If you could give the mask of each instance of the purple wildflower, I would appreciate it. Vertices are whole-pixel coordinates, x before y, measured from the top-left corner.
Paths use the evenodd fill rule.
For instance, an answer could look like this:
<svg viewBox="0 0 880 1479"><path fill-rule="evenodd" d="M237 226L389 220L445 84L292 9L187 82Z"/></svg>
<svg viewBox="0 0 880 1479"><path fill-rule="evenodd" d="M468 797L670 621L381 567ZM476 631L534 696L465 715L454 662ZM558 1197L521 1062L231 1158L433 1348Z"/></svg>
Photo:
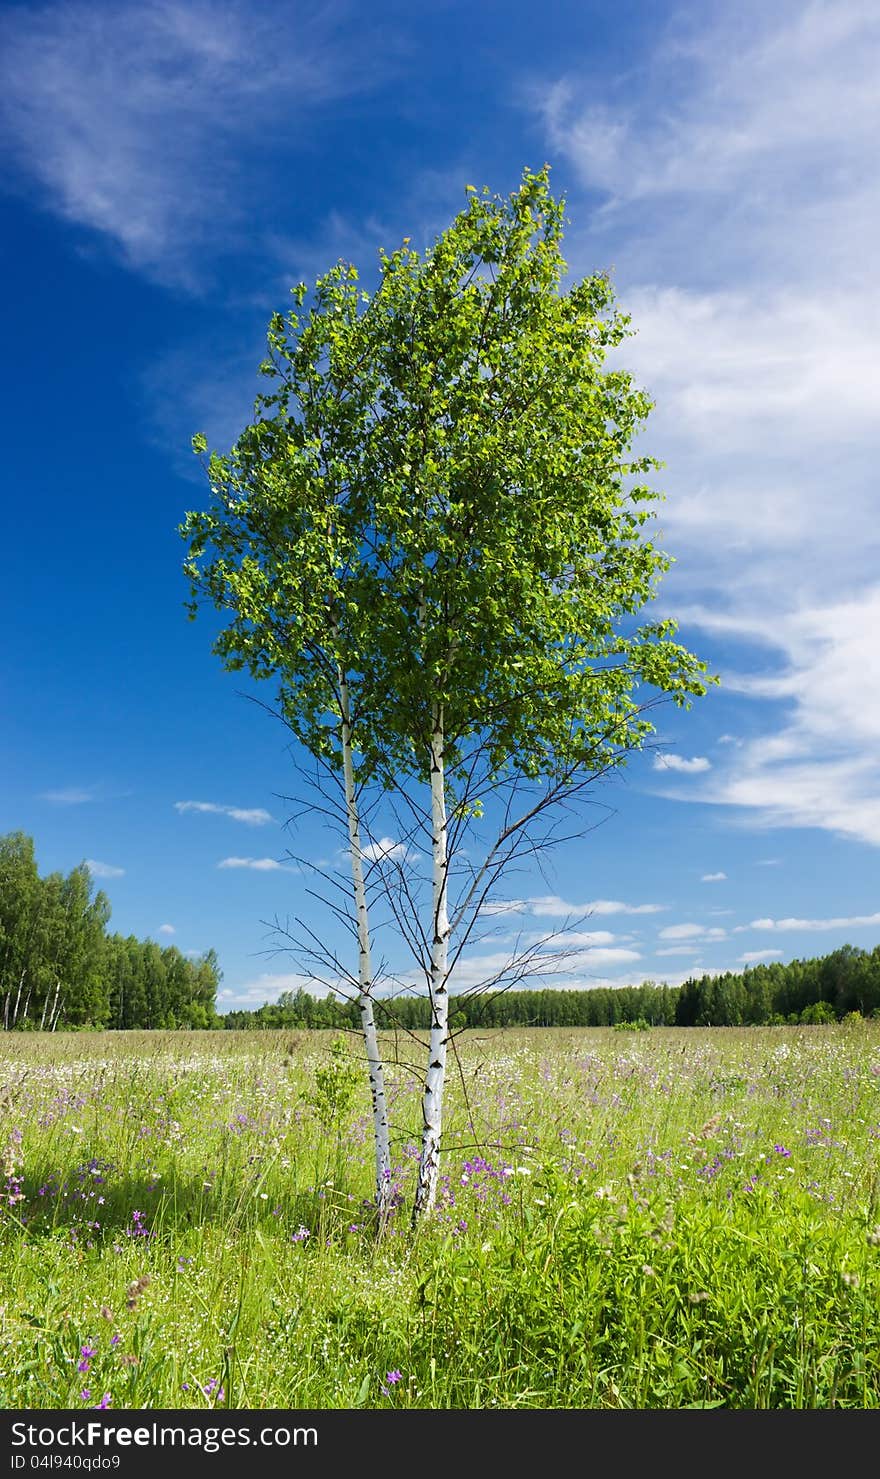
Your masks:
<svg viewBox="0 0 880 1479"><path fill-rule="evenodd" d="M108 1392L103 1394L102 1398L95 1406L98 1410L103 1410L109 1407L111 1403L111 1394Z"/></svg>
<svg viewBox="0 0 880 1479"><path fill-rule="evenodd" d="M402 1380L402 1371L395 1369L386 1373L384 1380L384 1384L389 1387Z"/></svg>

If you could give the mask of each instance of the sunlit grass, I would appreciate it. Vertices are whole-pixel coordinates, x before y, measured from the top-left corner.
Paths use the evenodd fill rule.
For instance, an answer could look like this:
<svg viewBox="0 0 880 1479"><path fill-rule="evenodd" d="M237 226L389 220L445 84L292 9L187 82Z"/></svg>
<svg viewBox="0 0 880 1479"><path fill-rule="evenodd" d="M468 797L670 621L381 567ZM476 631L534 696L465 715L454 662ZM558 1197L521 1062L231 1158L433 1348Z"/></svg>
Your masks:
<svg viewBox="0 0 880 1479"><path fill-rule="evenodd" d="M331 1035L282 1032L8 1036L0 1063L0 1152L5 1152L0 1231L4 1290L0 1324L0 1400L7 1407L328 1407L332 1406L667 1407L876 1407L880 1401L880 1023L795 1029L659 1029L632 1035L603 1030L465 1033L449 1076L443 1177L435 1216L415 1237L408 1226L418 1142L419 1085L400 1063L390 1071L397 1210L383 1243L375 1243L370 1207L373 1159L366 1076L352 1039L353 1101Z"/></svg>

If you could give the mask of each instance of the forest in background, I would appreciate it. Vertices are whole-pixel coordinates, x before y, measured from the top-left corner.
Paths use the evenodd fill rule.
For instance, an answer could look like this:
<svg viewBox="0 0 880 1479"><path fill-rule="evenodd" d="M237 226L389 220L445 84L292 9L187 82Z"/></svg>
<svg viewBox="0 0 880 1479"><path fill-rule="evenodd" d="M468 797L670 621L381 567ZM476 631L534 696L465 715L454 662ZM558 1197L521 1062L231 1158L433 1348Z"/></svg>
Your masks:
<svg viewBox="0 0 880 1479"><path fill-rule="evenodd" d="M0 838L0 1020L3 1030L210 1028L224 1025L216 1012L216 994L221 974L214 951L190 959L175 947L109 933L110 905L106 895L96 887L85 862L66 875L56 871L40 878L32 839L20 831Z"/></svg>
<svg viewBox="0 0 880 1479"><path fill-rule="evenodd" d="M110 904L83 862L66 875L58 872L39 877L33 840L21 831L0 838L0 1020L4 1031L213 1028L246 1029L358 1029L358 1003L300 990L283 992L277 1002L218 1015L215 998L222 974L214 950L193 958L149 940L109 933ZM707 974L676 987L650 981L638 986L578 990L539 988L451 994L451 1025L454 1031L466 1027L736 1026L834 1022L854 1012L866 1017L880 1014L880 944L870 952L846 945L821 958L757 964L739 973ZM430 1003L427 994L374 999L378 1027L422 1032L430 1028Z"/></svg>
<svg viewBox="0 0 880 1479"><path fill-rule="evenodd" d="M595 1027L637 1024L648 1026L718 1026L816 1024L838 1021L852 1012L865 1017L880 1013L880 946L869 952L846 945L822 958L760 964L737 974L705 975L676 987L650 982L637 986L583 989L539 989L450 994L450 1022L453 1030L465 1027ZM303 988L283 993L277 1002L251 1011L231 1011L223 1018L227 1028L358 1028L357 1004L329 997L317 998ZM422 1032L430 1026L430 1003L427 996L397 995L393 1000L375 999L377 1026Z"/></svg>

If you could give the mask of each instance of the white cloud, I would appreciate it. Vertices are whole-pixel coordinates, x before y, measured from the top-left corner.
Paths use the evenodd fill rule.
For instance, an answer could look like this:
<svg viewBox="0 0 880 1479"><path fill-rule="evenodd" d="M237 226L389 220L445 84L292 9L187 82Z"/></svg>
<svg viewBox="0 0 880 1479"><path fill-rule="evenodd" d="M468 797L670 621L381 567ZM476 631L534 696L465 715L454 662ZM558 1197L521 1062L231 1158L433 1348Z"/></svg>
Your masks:
<svg viewBox="0 0 880 1479"><path fill-rule="evenodd" d="M684 774L695 774L707 771L711 768L711 762L705 757L695 757L688 759L672 754L654 755L653 766L654 770L662 771L666 770Z"/></svg>
<svg viewBox="0 0 880 1479"><path fill-rule="evenodd" d="M405 843L397 842L387 836L365 845L362 850L364 858L370 861L402 861L419 856L410 850Z"/></svg>
<svg viewBox="0 0 880 1479"><path fill-rule="evenodd" d="M522 913L527 911L529 907L527 900L519 899L506 900L498 899L496 900L488 900L482 907L481 913L484 917Z"/></svg>
<svg viewBox="0 0 880 1479"><path fill-rule="evenodd" d="M852 213L876 188L876 175L870 171L880 111L875 79L880 26L876 7L859 0L835 0L834 5L781 0L769 10L752 0L732 8L696 7L687 30L680 23L652 53L638 89L627 88L623 102L611 108L572 79L561 79L534 98L553 144L571 159L587 188L604 193L603 224L642 219L658 229L631 232L646 261L652 244L664 262L670 239L686 238L697 216L705 225L705 238L691 240L690 270L701 265L702 254L726 264L740 260L740 275L748 276L762 247L767 270L789 277L812 268L816 260L859 245L847 242L839 212ZM797 256L784 260L781 247L794 243L807 222L815 228ZM843 95L852 107L839 107Z"/></svg>
<svg viewBox="0 0 880 1479"><path fill-rule="evenodd" d="M726 938L726 931L719 927L709 927L695 923L684 923L668 926L661 930L658 937L663 940L677 941L697 939L704 941L718 941Z"/></svg>
<svg viewBox="0 0 880 1479"><path fill-rule="evenodd" d="M557 947L565 948L564 942L553 941L547 952L545 976L541 974L541 956L536 954L531 979L544 981L553 988L568 989L575 978L582 974L587 976L587 984L592 985L591 973L604 966L618 966L632 964L642 958L638 951L627 948L601 945L577 947L577 935L573 933L570 940L575 949L563 960L554 960L554 952ZM456 966L450 978L450 986L453 991L464 991L500 977L510 968L513 957L511 951L496 951L483 954L474 953L463 957ZM528 982L521 982L524 990Z"/></svg>
<svg viewBox="0 0 880 1479"><path fill-rule="evenodd" d="M707 883L718 882L727 880L727 874L722 871L712 873L708 873L701 876L701 882Z"/></svg>
<svg viewBox="0 0 880 1479"><path fill-rule="evenodd" d="M695 956L699 954L702 946L681 944L683 945L669 947L655 950L653 954L657 957L668 957Z"/></svg>
<svg viewBox="0 0 880 1479"><path fill-rule="evenodd" d="M776 920L769 918L762 918L751 921L748 925L736 926L733 933L741 933L750 930L775 931L785 932L794 931L825 931L875 927L880 926L880 912L869 915L831 918L826 919L788 918Z"/></svg>
<svg viewBox="0 0 880 1479"><path fill-rule="evenodd" d="M277 860L269 857L259 858L230 856L220 861L216 866L220 869L247 869L264 872L274 871L297 872L295 867L283 864Z"/></svg>
<svg viewBox="0 0 880 1479"><path fill-rule="evenodd" d="M304 989L317 996L329 995L332 987L328 984L323 985L300 973L263 973L237 987L225 986L217 992L217 1001L222 1011L237 1007L244 1009L258 1008L266 1002L275 1003L283 992Z"/></svg>
<svg viewBox="0 0 880 1479"><path fill-rule="evenodd" d="M746 952L738 957L739 962L747 965L752 964L782 956L783 952L777 949L766 949L764 950Z"/></svg>
<svg viewBox="0 0 880 1479"><path fill-rule="evenodd" d="M763 645L745 676L718 662L724 690L752 700L765 736L740 742L729 732L718 740L734 752L696 786L663 791L675 800L725 805L735 820L766 827L812 827L880 846L880 583L880 527L876 519L876 393L880 331L880 280L870 269L870 248L880 232L880 175L876 168L876 140L880 132L880 10L860 0L802 4L787 0L770 7L748 0L735 7L692 7L669 21L665 41L643 63L640 86L614 104L567 77L546 88L539 105L550 140L603 202L566 253L575 273L612 259L620 298L637 331L620 355L657 402L644 445L667 463L662 541L678 558L662 589L670 613L711 637Z"/></svg>
<svg viewBox="0 0 880 1479"><path fill-rule="evenodd" d="M539 917L560 917L603 916L621 913L633 915L661 913L667 906L653 903L631 904L614 900L599 899L580 904L572 904L554 895L529 898L525 904L529 911Z"/></svg>
<svg viewBox="0 0 880 1479"><path fill-rule="evenodd" d="M174 803L175 809L181 814L189 812L220 814L250 826L261 826L275 820L271 814L263 808L244 808L208 802L188 801L179 801Z"/></svg>
<svg viewBox="0 0 880 1479"><path fill-rule="evenodd" d="M171 924L165 923L159 927L158 933L168 936L174 935L176 931L175 927Z"/></svg>
<svg viewBox="0 0 880 1479"><path fill-rule="evenodd" d="M580 991L598 989L618 989L630 986L639 986L647 982L662 983L673 987L681 985L684 981L690 979L698 962L693 962L688 970L669 972L663 969L662 974L648 973L644 969L624 971L616 976L585 975L556 980L552 982L553 989L559 989Z"/></svg>
<svg viewBox="0 0 880 1479"><path fill-rule="evenodd" d="M585 964L587 968L597 967L605 965L618 964L625 964L637 961L642 958L639 952L631 949L613 947L607 948L590 949Z"/></svg>
<svg viewBox="0 0 880 1479"><path fill-rule="evenodd" d="M659 932L659 938L667 940L682 940L701 937L706 927L692 923L685 923L666 927Z"/></svg>
<svg viewBox="0 0 880 1479"><path fill-rule="evenodd" d="M41 799L57 804L66 805L76 805L91 802L96 798L92 790L79 787L67 787L42 793Z"/></svg>
<svg viewBox="0 0 880 1479"><path fill-rule="evenodd" d="M663 416L676 416L676 441L720 438L719 451L747 451L750 437L764 442L778 429L796 424L806 438L793 449L790 438L772 450L767 470L776 468L778 452L821 445L821 438L865 434L873 416L872 376L877 355L869 331L876 328L878 304L867 297L864 322L855 299L835 289L818 299L786 287L736 291L697 292L686 287L634 287L627 296L627 307L638 327L638 336L627 349L627 363L663 403ZM717 502L697 487L672 506L670 523L724 529L753 543L757 524L763 538L778 543L804 537L797 529L797 477L769 486L766 471L743 502L733 494L741 488L734 468L717 489ZM830 524L830 511L826 510L822 522Z"/></svg>
<svg viewBox="0 0 880 1479"><path fill-rule="evenodd" d="M85 859L86 865L93 877L106 879L117 878L124 876L126 869L94 859Z"/></svg>
<svg viewBox="0 0 880 1479"><path fill-rule="evenodd" d="M619 937L608 931L596 930L598 931L562 931L552 935L547 947L553 950L564 950L611 945ZM547 937L545 932L536 932L525 935L523 944L533 944Z"/></svg>
<svg viewBox="0 0 880 1479"><path fill-rule="evenodd" d="M276 149L291 150L304 115L342 95L371 86L388 72L394 45L370 46L371 66L363 68L364 25L345 26L347 6L267 3L256 8L239 0L161 0L105 6L93 0L67 0L63 3L7 8L0 32L0 120L7 159L38 184L45 204L61 217L109 237L132 267L191 287L196 282L195 264L244 239L258 217L268 177L260 153L268 136Z"/></svg>
<svg viewBox="0 0 880 1479"><path fill-rule="evenodd" d="M756 825L767 827L818 827L880 846L880 650L873 634L880 629L880 589L877 585L848 600L777 615L770 629L748 617L725 616L700 608L687 609L686 618L692 625L742 638L750 637L779 648L784 665L771 674L727 674L726 686L751 698L778 700L786 705L787 714L771 734L747 742L728 765L693 793L679 792L679 799L694 799L742 809Z"/></svg>

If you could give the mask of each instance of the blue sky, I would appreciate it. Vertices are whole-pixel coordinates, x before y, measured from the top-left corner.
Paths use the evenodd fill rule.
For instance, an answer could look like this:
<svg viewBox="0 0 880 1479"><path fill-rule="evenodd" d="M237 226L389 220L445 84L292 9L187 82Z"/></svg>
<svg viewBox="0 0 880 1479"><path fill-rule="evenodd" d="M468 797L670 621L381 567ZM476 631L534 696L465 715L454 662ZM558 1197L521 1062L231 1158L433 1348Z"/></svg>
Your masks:
<svg viewBox="0 0 880 1479"><path fill-rule="evenodd" d="M299 980L293 960L271 952L270 921L300 913L324 929L286 852L333 861L335 844L314 820L283 830L297 782L286 733L210 655L211 621L186 622L178 521L207 497L188 443L196 430L222 449L249 419L267 319L295 283L349 257L371 285L379 246L427 245L463 205L466 182L505 193L546 160L568 204L567 258L574 277L609 268L636 332L623 358L657 403L642 442L662 460L661 544L676 558L659 602L723 681L689 713L658 711L658 750L638 758L598 798L614 811L598 829L561 852L547 877L517 878L512 894L524 932L584 914L570 985L667 979L880 941L880 523L876 516L880 301L874 246L880 226L880 11L873 2L677 5L438 0L430 6L139 0L137 4L7 4L0 15L0 240L5 290L3 663L0 667L0 830L33 834L42 872L88 860L112 904L112 928L196 951L214 946L224 972L220 1006L258 1005ZM483 973L472 957L459 984Z"/></svg>

